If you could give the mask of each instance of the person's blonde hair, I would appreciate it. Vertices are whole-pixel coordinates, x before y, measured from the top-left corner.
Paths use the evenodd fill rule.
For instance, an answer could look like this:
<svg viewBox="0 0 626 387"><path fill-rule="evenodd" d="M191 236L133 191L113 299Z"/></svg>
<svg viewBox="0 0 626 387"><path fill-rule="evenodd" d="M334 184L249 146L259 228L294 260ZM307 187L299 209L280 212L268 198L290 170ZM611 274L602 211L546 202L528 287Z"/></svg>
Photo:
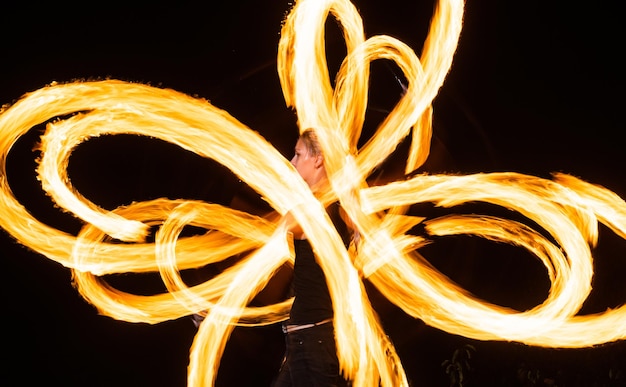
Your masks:
<svg viewBox="0 0 626 387"><path fill-rule="evenodd" d="M309 155L314 156L321 155L322 151L316 134L313 128L306 128L300 135L300 139L303 143L307 149Z"/></svg>

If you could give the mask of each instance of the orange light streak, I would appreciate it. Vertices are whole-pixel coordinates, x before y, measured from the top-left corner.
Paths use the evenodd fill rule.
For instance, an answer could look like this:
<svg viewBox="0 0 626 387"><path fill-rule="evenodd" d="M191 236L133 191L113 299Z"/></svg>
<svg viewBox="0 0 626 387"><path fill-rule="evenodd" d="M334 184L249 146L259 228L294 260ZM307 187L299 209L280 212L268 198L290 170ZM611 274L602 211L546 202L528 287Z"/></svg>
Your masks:
<svg viewBox="0 0 626 387"><path fill-rule="evenodd" d="M287 318L291 300L258 308L247 305L283 264L293 262L287 230L289 212L311 240L327 279L335 310L335 327L341 371L356 386L408 386L400 358L383 330L365 292L362 279L367 277L384 295L410 315L446 332L482 340L508 340L546 347L583 347L626 339L626 305L594 315L576 315L592 289L593 259L591 248L596 244L599 221L626 239L626 203L613 192L561 173L552 180L514 173L490 173L461 176L422 174L403 180L369 188L366 178L410 135L411 146L405 172L415 171L427 159L431 135L432 103L450 68L462 26L463 0L441 0L436 8L421 58L407 45L389 36L364 37L362 21L355 7L347 0L299 0L286 18L279 43L278 70L286 102L297 111L300 128L316 127L325 156L330 185L323 202L339 199L359 232L358 246L346 250L320 203L287 160L261 136L209 102L171 90L112 80L53 84L28 94L0 114L0 225L21 244L71 269L77 291L102 314L124 321L154 323L206 312L190 351L188 386L212 386L223 351L234 326L274 324ZM161 139L221 163L259 193L280 216L263 218L211 203L163 199L133 203L110 212L87 200L72 185L66 170L72 151L90 138L105 135L132 134ZM528 226L515 221L487 216L452 215L425 221L426 231L433 236L468 234L525 248L542 262L552 285L544 303L522 312L491 304L470 294L425 262L418 250L428 241L407 231L424 219L404 214L410 206L426 202L449 208L469 202L486 202L518 212L549 233L554 242ZM85 222L79 235L70 235L40 222L13 196L6 175L6 158L16 140L37 125L65 115L71 117L49 124L41 143L42 157L37 171L44 190L59 207ZM375 60L394 60L409 82L406 93L364 146L357 149L367 105L369 63ZM147 297L117 290L101 278L108 273L159 272L168 291ZM348 53L333 84L329 77L324 48L324 25L329 13L342 25ZM216 277L196 286L186 286L179 271L222 261L241 254L243 258ZM209 230L201 236L180 237L183 228L189 224ZM144 241L151 227L158 227L153 244Z"/></svg>

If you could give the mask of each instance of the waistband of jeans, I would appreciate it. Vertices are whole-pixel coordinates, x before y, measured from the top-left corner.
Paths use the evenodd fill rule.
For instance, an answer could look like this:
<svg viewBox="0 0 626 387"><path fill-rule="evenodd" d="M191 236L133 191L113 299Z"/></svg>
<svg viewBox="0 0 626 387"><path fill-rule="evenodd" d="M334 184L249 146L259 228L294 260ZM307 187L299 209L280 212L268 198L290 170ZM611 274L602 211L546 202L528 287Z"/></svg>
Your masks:
<svg viewBox="0 0 626 387"><path fill-rule="evenodd" d="M333 320L332 318L328 318L319 322L307 324L291 325L283 325L282 329L284 333L289 333L300 330L314 327L329 323Z"/></svg>

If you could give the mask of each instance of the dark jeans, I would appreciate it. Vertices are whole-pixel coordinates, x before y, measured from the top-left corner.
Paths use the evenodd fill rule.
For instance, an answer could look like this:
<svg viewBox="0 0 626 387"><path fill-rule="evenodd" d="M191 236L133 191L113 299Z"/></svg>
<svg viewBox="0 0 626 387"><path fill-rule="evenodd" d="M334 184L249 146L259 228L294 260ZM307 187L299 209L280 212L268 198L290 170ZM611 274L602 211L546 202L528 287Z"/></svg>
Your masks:
<svg viewBox="0 0 626 387"><path fill-rule="evenodd" d="M272 386L277 387L333 387L341 385L342 379L339 375L339 368L335 342L333 323L325 324L292 332L286 334L286 350L285 357L279 373Z"/></svg>

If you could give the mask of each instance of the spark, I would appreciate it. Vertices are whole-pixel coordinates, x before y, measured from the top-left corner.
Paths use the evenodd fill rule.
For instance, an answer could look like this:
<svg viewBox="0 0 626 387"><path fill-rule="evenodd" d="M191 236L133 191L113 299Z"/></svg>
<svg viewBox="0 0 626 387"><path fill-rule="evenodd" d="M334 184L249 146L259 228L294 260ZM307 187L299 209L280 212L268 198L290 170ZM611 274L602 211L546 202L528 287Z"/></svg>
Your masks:
<svg viewBox="0 0 626 387"><path fill-rule="evenodd" d="M336 339L342 374L356 386L408 386L401 360L383 330L365 292L362 279L367 278L380 292L410 315L444 331L480 340L507 340L548 347L578 348L626 339L626 306L583 317L577 314L590 292L594 260L590 249L596 244L599 222L626 239L626 202L609 190L565 174L556 174L552 180L515 173L484 173L461 176L422 174L376 186L368 186L367 179L407 136L412 139L405 172L413 172L427 160L432 128L432 103L451 66L462 25L464 3L460 0L440 0L431 21L430 30L420 58L407 44L386 35L364 37L362 20L355 7L347 0L299 0L286 17L279 42L278 71L286 103L297 112L300 128L316 127L329 171L329 187L320 203L287 160L259 134L210 102L172 90L114 80L53 84L27 94L0 114L0 225L21 244L71 269L76 290L102 314L124 321L154 324L198 313L206 314L190 350L188 386L206 386L214 384L222 353L234 326L275 324L287 318L292 300L254 308L248 304L283 264L293 264L286 213L291 213L310 239L327 279L335 311ZM109 211L88 200L73 187L66 171L71 152L91 137L130 134L157 138L221 163L262 196L275 211L275 216L256 216L216 204L197 201L160 199L134 203ZM471 235L524 248L543 262L552 287L543 303L523 312L481 301L425 262L419 251L428 241L407 231L424 219L406 214L409 207L423 202L451 208L471 201L493 204L522 214L547 232L550 238L522 223L486 215L452 215L423 221L428 236ZM12 194L6 175L6 159L13 144L32 127L59 117L70 117L49 124L41 140L42 156L37 170L42 186L56 205L85 222L78 235L67 234L38 221ZM407 82L404 95L364 146L357 148L367 108L369 65L374 59L395 61ZM168 291L147 296L122 292L101 278L109 273L158 272ZM324 24L329 14L340 22L348 51L332 86L324 53ZM322 204L339 199L360 234L357 244L345 249ZM244 257L205 283L187 287L179 271L219 262L234 256ZM197 236L180 236L187 224L211 231ZM153 244L145 241L151 227L158 227Z"/></svg>

